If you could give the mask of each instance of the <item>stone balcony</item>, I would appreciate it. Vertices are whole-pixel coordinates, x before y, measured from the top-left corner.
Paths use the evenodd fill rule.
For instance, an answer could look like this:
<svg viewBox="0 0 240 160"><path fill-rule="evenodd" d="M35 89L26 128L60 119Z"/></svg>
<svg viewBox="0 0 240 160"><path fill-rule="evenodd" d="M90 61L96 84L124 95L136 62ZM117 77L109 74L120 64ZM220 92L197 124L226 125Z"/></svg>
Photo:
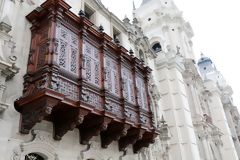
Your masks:
<svg viewBox="0 0 240 160"><path fill-rule="evenodd" d="M154 128L152 119L153 115L150 109L150 102L148 92L148 86L149 76L151 69L144 66L140 60L133 56L132 52L128 53L126 49L112 41L111 37L105 34L101 26L97 31L81 11L79 17L70 11L70 6L62 0L47 0L41 7L27 15L27 19L32 23L32 39L27 68L27 73L24 77L24 88L22 97L15 101L15 107L17 111L21 113L20 126L20 132L24 134L28 134L35 124L45 120L53 122L54 126L53 136L55 140L60 140L67 132L76 128L80 130L80 144L88 144L90 139L94 136L101 136L102 147L107 148L109 144L115 141L119 141L119 149L123 152L131 143L136 154L142 147L146 147L153 142L158 133Z"/></svg>

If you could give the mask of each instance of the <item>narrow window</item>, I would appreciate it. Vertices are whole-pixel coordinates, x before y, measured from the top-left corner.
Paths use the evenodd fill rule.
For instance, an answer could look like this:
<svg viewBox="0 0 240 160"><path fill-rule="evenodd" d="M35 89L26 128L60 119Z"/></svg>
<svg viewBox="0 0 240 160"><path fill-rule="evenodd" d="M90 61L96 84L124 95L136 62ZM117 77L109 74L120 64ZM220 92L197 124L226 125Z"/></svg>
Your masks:
<svg viewBox="0 0 240 160"><path fill-rule="evenodd" d="M85 3L84 9L86 18L87 18L92 22L94 23L94 15L95 11L87 5Z"/></svg>
<svg viewBox="0 0 240 160"><path fill-rule="evenodd" d="M119 30L117 30L114 26L113 28L113 38L115 42L118 41L120 41L120 36L121 34Z"/></svg>
<svg viewBox="0 0 240 160"><path fill-rule="evenodd" d="M139 58L144 61L145 61L144 54L142 50L140 50L139 53Z"/></svg>
<svg viewBox="0 0 240 160"><path fill-rule="evenodd" d="M155 43L152 45L152 50L156 53L162 51L162 48L159 42Z"/></svg>

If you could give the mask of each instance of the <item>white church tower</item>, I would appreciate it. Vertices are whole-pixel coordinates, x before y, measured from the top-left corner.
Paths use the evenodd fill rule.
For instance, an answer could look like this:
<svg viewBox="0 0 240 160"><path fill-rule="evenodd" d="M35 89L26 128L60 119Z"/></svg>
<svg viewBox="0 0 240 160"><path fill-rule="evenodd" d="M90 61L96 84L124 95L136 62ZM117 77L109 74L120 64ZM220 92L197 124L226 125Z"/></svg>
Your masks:
<svg viewBox="0 0 240 160"><path fill-rule="evenodd" d="M181 13L172 0L143 0L141 6L133 11L134 19L141 27L144 33L149 39L152 49L157 56L153 59L149 59L147 63L153 70L153 77L160 93L161 97L158 103L160 107L158 116L163 115L169 127L170 132L172 136L169 143L170 148L169 153L172 160L198 160L202 159L211 160L224 160L228 159L234 160L238 160L238 156L236 150L239 150L239 142L233 142L233 132L235 133L235 137L237 137L236 131L230 130L229 121L232 120L232 126L238 126L233 121L231 111L227 117L226 108L223 101L225 99L219 87L225 88L225 93L231 98L231 93L222 75L218 72L210 59L202 56L203 64L200 59L199 64L201 74L199 73L192 47L192 43L193 31L189 23L184 20Z"/></svg>
<svg viewBox="0 0 240 160"><path fill-rule="evenodd" d="M237 110L237 108L233 103L232 96L233 92L232 89L227 83L220 71L219 72L211 59L202 54L200 60L198 61L198 65L201 75L204 80L206 89L209 89L209 91L213 91L210 99L211 101L210 103L215 104L209 108L212 113L213 123L217 125L216 126L220 128L223 133L222 139L223 141L223 151L225 159L233 159L237 157L236 152L235 153L236 150L239 158L240 156L240 145L238 137L239 124L239 114Z"/></svg>
<svg viewBox="0 0 240 160"><path fill-rule="evenodd" d="M194 60L194 56L192 50L192 43L191 39L193 35L193 32L190 25L182 19L182 13L177 8L172 0L144 0L139 8L134 11L135 18L139 21L140 26L145 34L149 39L153 51L159 56L148 64L154 69L153 74L161 94L161 98L158 105L161 106L162 113L158 114L163 114L169 126L172 136L170 140L170 155L173 160L177 159L188 160L200 160L199 152L194 131L193 123L191 117L191 113L184 82L183 72L186 70L183 62L187 59Z"/></svg>

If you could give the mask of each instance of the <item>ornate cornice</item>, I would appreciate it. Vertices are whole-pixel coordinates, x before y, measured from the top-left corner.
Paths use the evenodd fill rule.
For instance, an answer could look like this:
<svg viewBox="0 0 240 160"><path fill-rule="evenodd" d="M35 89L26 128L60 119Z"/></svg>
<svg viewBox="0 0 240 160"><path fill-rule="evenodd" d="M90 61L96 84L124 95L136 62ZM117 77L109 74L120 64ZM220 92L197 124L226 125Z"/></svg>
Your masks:
<svg viewBox="0 0 240 160"><path fill-rule="evenodd" d="M176 68L182 73L183 73L185 69L184 62L184 58L180 55L173 52L175 51L170 50L169 51L158 56L155 60L155 65L157 70L164 68L169 68L167 69Z"/></svg>

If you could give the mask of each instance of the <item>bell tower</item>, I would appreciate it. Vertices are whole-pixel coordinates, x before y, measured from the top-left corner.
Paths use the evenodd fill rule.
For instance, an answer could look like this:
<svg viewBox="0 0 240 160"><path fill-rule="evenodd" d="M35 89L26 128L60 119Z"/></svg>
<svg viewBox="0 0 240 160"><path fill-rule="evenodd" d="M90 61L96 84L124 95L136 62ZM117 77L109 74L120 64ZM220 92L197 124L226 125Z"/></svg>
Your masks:
<svg viewBox="0 0 240 160"><path fill-rule="evenodd" d="M194 160L200 160L199 150L197 145L195 133L191 116L190 106L188 101L187 92L185 87L183 74L185 71L185 62L187 59L192 62L195 59L193 54L191 37L193 37L193 32L190 24L183 19L182 14L172 0L143 0L143 1L139 8L135 9L133 13L135 21L137 20L145 35L149 38L151 49L157 56L148 62L148 63L153 70L153 77L162 98L158 102L161 112L164 116L166 121L169 126L169 131L172 135L169 143L171 159Z"/></svg>
<svg viewBox="0 0 240 160"><path fill-rule="evenodd" d="M210 58L205 56L204 54L201 54L201 57L198 62L198 67L201 75L204 80L211 80L218 84L219 85L223 87L224 87L228 84L227 83L225 79L221 73L220 70L219 72Z"/></svg>
<svg viewBox="0 0 240 160"><path fill-rule="evenodd" d="M192 47L192 42L191 38L193 37L193 31L189 23L184 20L182 16L182 12L180 11L172 0L143 0L139 8L133 11L134 16L139 22L143 31L148 38L153 49L155 44L160 44L163 51L167 51L168 44L172 50L177 51L179 47L181 55L187 58L194 59ZM162 50L155 50L156 54Z"/></svg>

